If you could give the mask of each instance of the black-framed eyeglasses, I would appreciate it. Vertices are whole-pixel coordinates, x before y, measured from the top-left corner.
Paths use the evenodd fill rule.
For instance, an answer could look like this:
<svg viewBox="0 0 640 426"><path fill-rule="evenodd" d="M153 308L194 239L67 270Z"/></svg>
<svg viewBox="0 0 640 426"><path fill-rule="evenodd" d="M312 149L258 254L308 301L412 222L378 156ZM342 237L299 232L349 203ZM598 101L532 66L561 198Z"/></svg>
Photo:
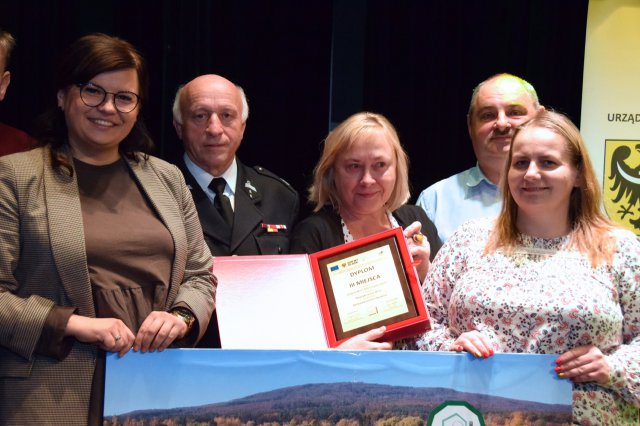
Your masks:
<svg viewBox="0 0 640 426"><path fill-rule="evenodd" d="M133 111L137 106L141 98L135 93L129 91L109 92L100 86L93 83L79 83L75 85L80 88L80 96L84 104L90 107L96 107L104 103L108 94L113 95L113 102L115 107L119 112L126 113Z"/></svg>

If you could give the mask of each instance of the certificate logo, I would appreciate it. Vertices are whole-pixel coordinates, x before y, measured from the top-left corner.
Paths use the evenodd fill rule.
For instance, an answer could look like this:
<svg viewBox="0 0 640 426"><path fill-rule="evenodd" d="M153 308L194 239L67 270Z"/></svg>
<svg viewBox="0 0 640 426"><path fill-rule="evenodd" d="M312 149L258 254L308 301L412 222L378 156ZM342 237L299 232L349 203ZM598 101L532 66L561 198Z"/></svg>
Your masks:
<svg viewBox="0 0 640 426"><path fill-rule="evenodd" d="M605 209L609 218L640 236L640 140L605 140L605 166L603 194Z"/></svg>
<svg viewBox="0 0 640 426"><path fill-rule="evenodd" d="M482 415L479 410L478 410L470 404L464 401L446 401L437 407L430 413L427 426L486 426Z"/></svg>

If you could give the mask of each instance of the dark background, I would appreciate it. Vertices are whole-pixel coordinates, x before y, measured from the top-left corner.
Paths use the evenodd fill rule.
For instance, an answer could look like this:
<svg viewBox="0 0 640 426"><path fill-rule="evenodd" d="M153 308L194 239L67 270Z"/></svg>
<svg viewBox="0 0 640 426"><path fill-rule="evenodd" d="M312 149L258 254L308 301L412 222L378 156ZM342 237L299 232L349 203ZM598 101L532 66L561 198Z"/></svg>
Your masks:
<svg viewBox="0 0 640 426"><path fill-rule="evenodd" d="M172 126L171 107L176 87L200 74L219 73L245 88L251 109L243 143L237 155L248 165L261 164L289 181L304 196L320 151L320 144L331 126L361 109L383 113L395 124L410 158L413 201L427 185L473 165L475 161L466 127L466 115L473 86L498 72L509 72L525 78L536 87L542 104L566 113L578 124L580 117L585 34L588 0L450 1L395 0L223 1L211 0L73 0L0 0L0 26L18 39L11 63L12 81L4 102L0 103L0 121L28 130L33 118L56 100L51 81L51 67L60 51L75 39L90 32L103 32L121 37L133 43L147 59L151 76L151 94L143 109L143 116L157 144L157 156L174 162L183 152Z"/></svg>

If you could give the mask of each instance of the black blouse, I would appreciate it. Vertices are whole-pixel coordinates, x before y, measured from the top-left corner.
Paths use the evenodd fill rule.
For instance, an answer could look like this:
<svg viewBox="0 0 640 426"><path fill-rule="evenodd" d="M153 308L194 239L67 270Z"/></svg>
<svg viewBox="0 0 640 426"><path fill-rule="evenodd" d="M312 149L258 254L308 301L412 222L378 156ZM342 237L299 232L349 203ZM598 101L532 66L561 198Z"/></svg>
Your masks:
<svg viewBox="0 0 640 426"><path fill-rule="evenodd" d="M339 245L344 243L344 236L339 214L330 206L325 206L322 210L309 216L297 224L293 232L290 245L290 253L312 253ZM403 229L418 220L422 225L421 231L427 238L430 245L430 259L432 260L442 245L435 226L429 219L422 208L412 205L403 205L392 213Z"/></svg>

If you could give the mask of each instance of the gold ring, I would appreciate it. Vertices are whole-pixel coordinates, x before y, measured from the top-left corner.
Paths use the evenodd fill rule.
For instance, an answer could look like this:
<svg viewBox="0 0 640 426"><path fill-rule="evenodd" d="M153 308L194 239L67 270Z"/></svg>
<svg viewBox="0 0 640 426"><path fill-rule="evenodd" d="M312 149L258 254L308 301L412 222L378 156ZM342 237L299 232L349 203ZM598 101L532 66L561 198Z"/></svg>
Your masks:
<svg viewBox="0 0 640 426"><path fill-rule="evenodd" d="M120 335L116 335L114 338L117 343L119 340L121 340L121 336Z"/></svg>
<svg viewBox="0 0 640 426"><path fill-rule="evenodd" d="M418 244L423 244L421 243L425 240L425 236L421 233L417 233L412 236L413 241L417 243Z"/></svg>

